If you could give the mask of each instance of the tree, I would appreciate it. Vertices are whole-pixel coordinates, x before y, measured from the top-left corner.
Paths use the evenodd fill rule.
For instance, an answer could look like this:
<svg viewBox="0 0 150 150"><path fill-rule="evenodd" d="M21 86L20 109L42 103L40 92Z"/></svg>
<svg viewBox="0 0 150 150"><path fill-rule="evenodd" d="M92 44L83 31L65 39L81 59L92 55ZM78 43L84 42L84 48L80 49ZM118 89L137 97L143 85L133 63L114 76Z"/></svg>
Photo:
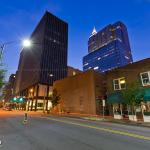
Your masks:
<svg viewBox="0 0 150 150"><path fill-rule="evenodd" d="M50 97L51 103L52 101L52 106L53 108L59 104L60 99L60 95L59 95L57 90L55 89L54 88L52 95Z"/></svg>
<svg viewBox="0 0 150 150"><path fill-rule="evenodd" d="M122 92L122 96L125 101L126 104L131 107L132 115L136 113L135 112L136 107L140 105L142 100L143 91L141 87L139 82L134 82L132 83L131 83L127 85L127 89L123 91Z"/></svg>

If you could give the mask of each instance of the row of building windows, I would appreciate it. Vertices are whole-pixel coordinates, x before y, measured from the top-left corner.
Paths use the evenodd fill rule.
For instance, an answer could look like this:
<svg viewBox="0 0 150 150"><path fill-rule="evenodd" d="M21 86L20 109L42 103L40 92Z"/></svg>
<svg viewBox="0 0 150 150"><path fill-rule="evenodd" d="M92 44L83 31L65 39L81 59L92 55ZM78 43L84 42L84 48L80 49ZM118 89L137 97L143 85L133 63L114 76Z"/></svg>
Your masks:
<svg viewBox="0 0 150 150"><path fill-rule="evenodd" d="M121 77L123 78L114 79L113 82L114 90L121 90L126 89L126 82L125 77ZM150 71L146 72L140 74L141 80L143 86L147 86L150 85Z"/></svg>

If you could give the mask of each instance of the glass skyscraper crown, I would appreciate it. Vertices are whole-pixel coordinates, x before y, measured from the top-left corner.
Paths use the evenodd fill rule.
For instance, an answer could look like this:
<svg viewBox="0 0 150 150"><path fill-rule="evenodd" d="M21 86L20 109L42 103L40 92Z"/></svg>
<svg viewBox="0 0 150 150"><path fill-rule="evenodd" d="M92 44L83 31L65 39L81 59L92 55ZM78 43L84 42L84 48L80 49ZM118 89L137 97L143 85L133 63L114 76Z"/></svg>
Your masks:
<svg viewBox="0 0 150 150"><path fill-rule="evenodd" d="M128 35L127 29L125 25L121 22L116 22L116 23L111 25L111 24L107 26L103 29L98 32L97 32L95 28L94 29L90 37L89 36L88 47L88 55L86 55L83 59L83 70L86 71L92 69L96 70L99 72L103 72L119 67L124 66L128 64L133 62L130 45Z"/></svg>

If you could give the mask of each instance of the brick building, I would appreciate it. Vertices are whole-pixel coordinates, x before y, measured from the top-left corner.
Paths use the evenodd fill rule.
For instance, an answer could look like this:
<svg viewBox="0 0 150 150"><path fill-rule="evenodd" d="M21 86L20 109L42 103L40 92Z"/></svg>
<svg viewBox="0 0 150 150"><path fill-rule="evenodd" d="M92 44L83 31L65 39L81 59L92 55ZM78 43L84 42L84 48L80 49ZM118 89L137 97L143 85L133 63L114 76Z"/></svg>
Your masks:
<svg viewBox="0 0 150 150"><path fill-rule="evenodd" d="M106 88L107 90L108 104L112 105L113 104L119 105L118 104L123 102L122 98L121 100L120 92L123 90L127 89L129 84L137 82L139 83L140 88L144 90L145 91L144 98L143 100L147 103L146 108L147 110L145 111L150 111L150 58L149 58L142 60L125 66L123 67L106 72ZM112 114L112 107L110 107L109 110L110 110L110 114Z"/></svg>
<svg viewBox="0 0 150 150"><path fill-rule="evenodd" d="M105 89L103 88L104 76L104 75L94 72L96 71L91 70L71 77L66 78L62 80L56 81L54 84L54 88L57 90L61 97L60 104L60 110L61 112L72 113L90 114L94 115L102 113L102 102L99 100L102 100L104 97Z"/></svg>
<svg viewBox="0 0 150 150"><path fill-rule="evenodd" d="M105 114L108 115L113 115L113 107L114 105L120 108L120 104L124 102L123 101L122 97L120 95L121 91L126 89L130 83L137 82L137 80L140 84L140 86L145 92L146 109L148 109L145 111L150 111L150 77L150 58L148 58L125 66L120 68L109 71L104 74L101 74L96 72L92 70L85 72L79 74L71 77L66 78L62 80L57 81L54 83L54 87L58 92L61 96L61 100L60 111L73 113L92 114L102 114L102 100L105 99L107 104L105 108ZM124 111L127 109L125 105L124 107Z"/></svg>
<svg viewBox="0 0 150 150"><path fill-rule="evenodd" d="M78 74L82 73L82 71L78 69L74 68L70 66L68 66L68 70L67 74L68 78L70 76L74 76Z"/></svg>

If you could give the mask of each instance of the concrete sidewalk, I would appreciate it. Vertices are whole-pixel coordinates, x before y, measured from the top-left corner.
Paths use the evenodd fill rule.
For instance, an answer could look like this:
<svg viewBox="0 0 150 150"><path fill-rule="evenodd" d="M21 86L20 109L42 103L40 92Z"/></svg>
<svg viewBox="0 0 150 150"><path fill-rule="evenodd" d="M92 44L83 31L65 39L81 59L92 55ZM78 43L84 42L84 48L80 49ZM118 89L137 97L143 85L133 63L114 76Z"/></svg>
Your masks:
<svg viewBox="0 0 150 150"><path fill-rule="evenodd" d="M81 117L84 119L96 121L101 121L114 123L125 124L135 126L150 127L150 123L145 123L142 121L136 121L138 122L128 120L126 119L119 120L112 118L107 119L109 118L102 119L104 118L97 118L85 117Z"/></svg>
<svg viewBox="0 0 150 150"><path fill-rule="evenodd" d="M12 114L10 115L15 116L17 112L18 114L23 116L26 113L28 113L29 116L51 116L66 117L75 118L87 120L94 121L100 121L114 123L122 124L126 125L124 124L135 126L150 127L150 123L144 123L143 121L139 121L137 122L131 121L127 119L118 120L113 118L112 116L105 116L104 120L102 116L95 115L79 114L72 113L70 114L51 114L43 113L43 111L37 112L31 111L33 112L29 111L25 111L15 110L8 112L10 111L5 111L1 110L0 115L1 116L3 116L7 114Z"/></svg>
<svg viewBox="0 0 150 150"><path fill-rule="evenodd" d="M87 120L94 121L100 121L113 123L124 124L124 125L127 124L125 125L139 126L146 127L150 128L150 123L144 123L143 121L139 121L135 122L136 121L131 121L127 119L118 120L113 118L114 117L109 116L105 116L105 118L101 117L103 116L94 115L90 116L86 115L72 114L42 114L42 116L51 116L66 117L75 118Z"/></svg>

